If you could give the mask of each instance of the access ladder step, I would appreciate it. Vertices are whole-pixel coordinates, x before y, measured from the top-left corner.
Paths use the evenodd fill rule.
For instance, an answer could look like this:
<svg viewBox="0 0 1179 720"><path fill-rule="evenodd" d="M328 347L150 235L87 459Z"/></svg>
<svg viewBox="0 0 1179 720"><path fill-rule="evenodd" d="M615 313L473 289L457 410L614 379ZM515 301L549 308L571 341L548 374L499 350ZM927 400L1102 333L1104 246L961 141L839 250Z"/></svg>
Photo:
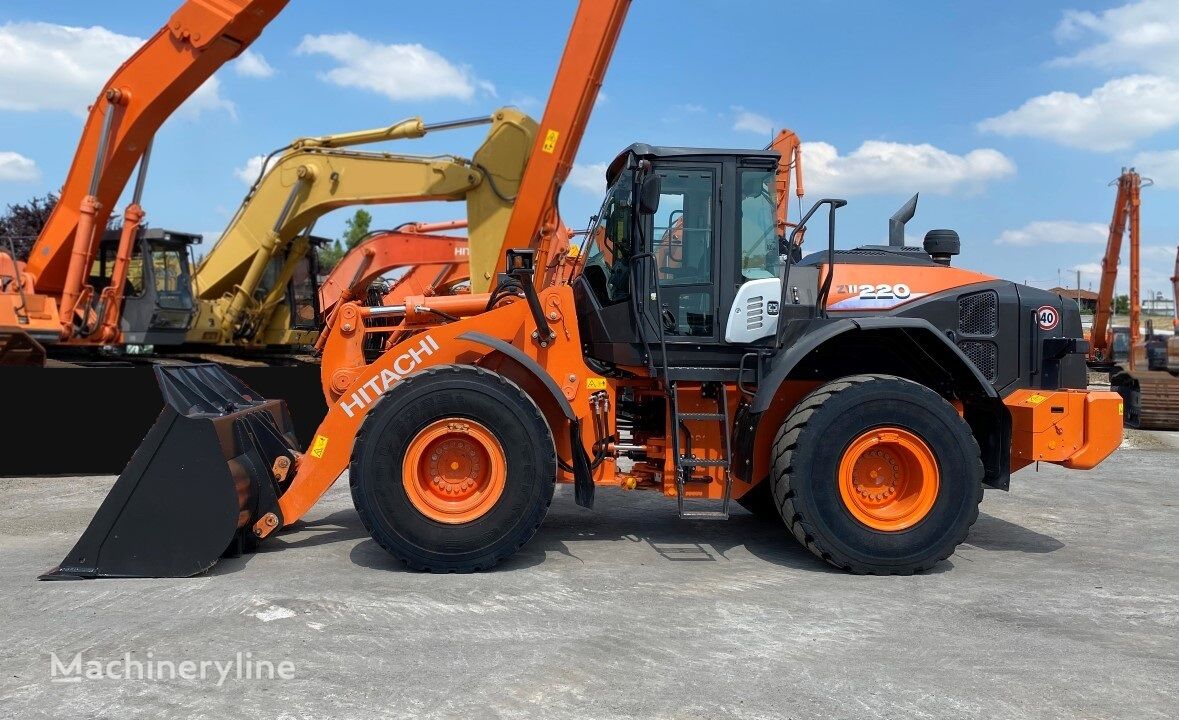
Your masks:
<svg viewBox="0 0 1179 720"><path fill-rule="evenodd" d="M729 512L722 510L717 511L701 510L685 510L680 512L680 519L701 520L726 520L729 516Z"/></svg>
<svg viewBox="0 0 1179 720"><path fill-rule="evenodd" d="M682 412L677 415L680 420L705 421L722 421L727 419L725 413L700 413Z"/></svg>
<svg viewBox="0 0 1179 720"><path fill-rule="evenodd" d="M688 457L681 457L677 459L680 468L697 467L729 467L729 459L700 459Z"/></svg>

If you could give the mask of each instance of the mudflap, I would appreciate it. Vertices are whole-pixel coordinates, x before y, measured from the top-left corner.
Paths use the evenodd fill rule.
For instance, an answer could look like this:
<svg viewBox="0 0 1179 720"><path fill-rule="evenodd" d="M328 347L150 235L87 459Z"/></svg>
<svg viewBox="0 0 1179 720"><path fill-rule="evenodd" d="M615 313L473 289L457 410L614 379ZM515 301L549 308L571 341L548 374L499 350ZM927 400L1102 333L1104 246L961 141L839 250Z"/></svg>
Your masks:
<svg viewBox="0 0 1179 720"><path fill-rule="evenodd" d="M40 577L45 580L115 577L187 577L207 571L225 554L235 555L254 547L253 524L269 512L282 524L277 500L286 487L276 479L276 465L294 468L296 441L285 402L264 399L216 364L155 368L166 405L76 544L59 566Z"/></svg>

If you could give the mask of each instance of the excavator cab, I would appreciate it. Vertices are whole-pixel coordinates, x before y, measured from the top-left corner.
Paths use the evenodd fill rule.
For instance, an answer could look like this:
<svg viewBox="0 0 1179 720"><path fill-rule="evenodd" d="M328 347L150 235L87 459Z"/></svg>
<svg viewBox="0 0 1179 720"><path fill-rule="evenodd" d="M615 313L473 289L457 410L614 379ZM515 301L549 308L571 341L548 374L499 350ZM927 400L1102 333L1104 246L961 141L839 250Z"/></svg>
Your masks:
<svg viewBox="0 0 1179 720"><path fill-rule="evenodd" d="M320 305L319 278L320 267L318 250L330 243L330 239L311 236L309 250L297 265L288 284L287 299L288 309L291 318L290 327L295 330L317 332L323 327L322 309Z"/></svg>
<svg viewBox="0 0 1179 720"><path fill-rule="evenodd" d="M307 345L323 326L322 309L320 305L319 276L320 271L319 250L333 241L319 236L305 235L306 249L291 247L271 260L253 295L255 303L263 304L271 296L280 278L288 274L283 270L289 262L293 262L281 301L282 307L277 309L275 318L266 314L267 324L262 332L248 323L244 323L239 334L244 339L260 337L263 344L284 346L302 344L298 340L306 335Z"/></svg>
<svg viewBox="0 0 1179 720"><path fill-rule="evenodd" d="M123 341L126 345L177 345L183 342L194 312L195 304L191 287L190 246L201 241L201 236L157 228L141 228L138 232L128 266L120 325ZM118 251L120 229L105 232L91 270L90 283L98 292L110 284Z"/></svg>

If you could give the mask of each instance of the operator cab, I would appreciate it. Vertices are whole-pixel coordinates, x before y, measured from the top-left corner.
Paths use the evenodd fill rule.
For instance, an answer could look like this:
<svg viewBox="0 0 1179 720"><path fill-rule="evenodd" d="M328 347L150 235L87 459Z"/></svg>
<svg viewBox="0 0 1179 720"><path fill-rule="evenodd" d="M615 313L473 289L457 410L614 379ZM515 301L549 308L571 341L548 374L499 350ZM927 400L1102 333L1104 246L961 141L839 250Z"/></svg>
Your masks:
<svg viewBox="0 0 1179 720"><path fill-rule="evenodd" d="M189 246L201 241L201 236L157 228L140 228L128 264L120 323L123 342L129 345L177 345L183 342L195 310L195 303L192 292ZM117 255L121 229L105 231L91 271L90 283L98 293L110 284Z"/></svg>
<svg viewBox="0 0 1179 720"><path fill-rule="evenodd" d="M635 144L623 151L608 167L606 200L592 225L587 242L584 269L573 285L587 358L617 366L661 365L664 344L669 367L714 369L720 376L735 373L744 354L772 344L780 302L781 241L775 227L777 151L765 150L696 149ZM812 308L819 269L795 266L789 283L799 288L790 298Z"/></svg>
<svg viewBox="0 0 1179 720"><path fill-rule="evenodd" d="M291 330L310 332L318 331L322 326L323 321L319 299L319 283L320 263L319 252L334 241L327 238L306 234L305 238L307 245L306 250L289 271L290 275L285 292L285 302L290 319L289 326ZM271 294L281 277L294 249L291 244L285 253L278 254L271 260L254 294L255 301L263 303ZM249 328L244 333L252 333L255 329Z"/></svg>

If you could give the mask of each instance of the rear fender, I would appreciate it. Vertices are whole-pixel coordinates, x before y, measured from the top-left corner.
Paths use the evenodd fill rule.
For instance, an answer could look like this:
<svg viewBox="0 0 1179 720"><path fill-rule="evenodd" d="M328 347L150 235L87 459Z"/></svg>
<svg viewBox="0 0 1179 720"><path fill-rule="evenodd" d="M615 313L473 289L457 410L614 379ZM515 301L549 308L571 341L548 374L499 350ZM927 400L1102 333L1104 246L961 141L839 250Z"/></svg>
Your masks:
<svg viewBox="0 0 1179 720"><path fill-rule="evenodd" d="M979 443L986 471L984 483L1006 490L1010 472L1010 417L995 389L950 339L922 318L876 317L818 321L771 361L746 412L740 417L744 431L737 436L735 467L747 474L747 481L755 484L768 474L768 454L779 425L794 404L800 383L816 384L853 374L870 373L893 374L919 382L960 403L960 409ZM853 351L868 346L873 352Z"/></svg>

